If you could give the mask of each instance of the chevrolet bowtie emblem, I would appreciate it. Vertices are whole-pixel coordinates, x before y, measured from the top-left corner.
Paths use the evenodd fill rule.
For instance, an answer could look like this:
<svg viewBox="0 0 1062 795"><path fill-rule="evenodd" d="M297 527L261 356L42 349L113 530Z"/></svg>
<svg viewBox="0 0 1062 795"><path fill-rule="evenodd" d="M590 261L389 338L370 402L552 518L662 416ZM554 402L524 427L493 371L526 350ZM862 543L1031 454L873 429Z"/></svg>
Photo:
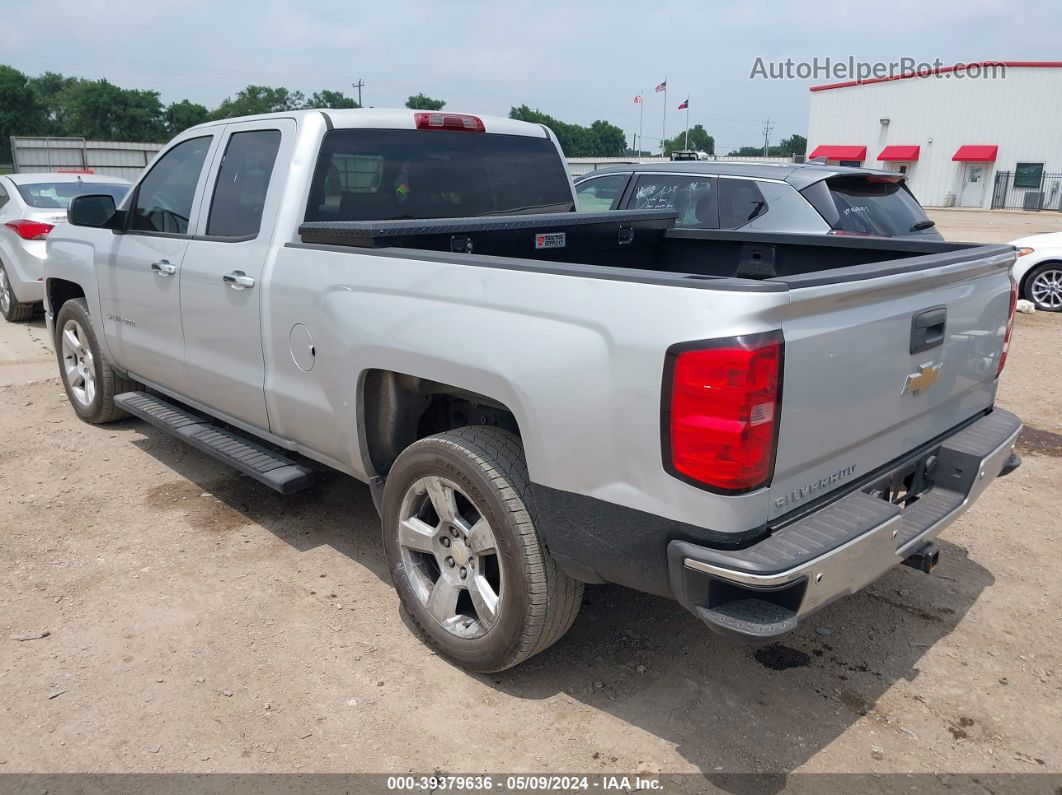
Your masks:
<svg viewBox="0 0 1062 795"><path fill-rule="evenodd" d="M926 363L918 366L918 373L908 374L901 395L908 394L919 394L924 392L930 388L938 380L942 364Z"/></svg>

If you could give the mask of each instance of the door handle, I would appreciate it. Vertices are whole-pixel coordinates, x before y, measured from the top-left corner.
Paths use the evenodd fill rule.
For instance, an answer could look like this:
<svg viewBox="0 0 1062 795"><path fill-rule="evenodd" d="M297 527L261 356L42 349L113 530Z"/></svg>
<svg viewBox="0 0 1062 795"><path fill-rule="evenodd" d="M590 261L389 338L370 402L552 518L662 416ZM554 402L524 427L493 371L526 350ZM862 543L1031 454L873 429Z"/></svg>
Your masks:
<svg viewBox="0 0 1062 795"><path fill-rule="evenodd" d="M241 270L236 270L222 277L224 282L236 290L241 290L254 287L256 282L254 278L247 275Z"/></svg>
<svg viewBox="0 0 1062 795"><path fill-rule="evenodd" d="M945 341L947 307L939 306L915 314L912 318L909 352L915 354L939 346Z"/></svg>
<svg viewBox="0 0 1062 795"><path fill-rule="evenodd" d="M164 259L151 264L151 269L159 276L170 276L177 272L177 266Z"/></svg>

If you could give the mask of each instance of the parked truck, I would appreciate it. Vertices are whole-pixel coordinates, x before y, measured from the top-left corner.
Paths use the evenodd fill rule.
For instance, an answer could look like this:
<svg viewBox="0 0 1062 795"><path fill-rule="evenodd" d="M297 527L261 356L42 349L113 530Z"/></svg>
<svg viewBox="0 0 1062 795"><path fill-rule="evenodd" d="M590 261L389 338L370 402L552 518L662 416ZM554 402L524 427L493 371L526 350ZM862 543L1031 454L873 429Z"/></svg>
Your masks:
<svg viewBox="0 0 1062 795"><path fill-rule="evenodd" d="M559 640L577 616L584 583L614 583L676 599L717 633L748 638L776 638L830 602L860 589L902 562L929 572L939 553L932 540L996 479L1017 467L1018 418L993 405L1014 322L1013 248L955 243L676 228L673 209L574 214L574 191L557 140L547 127L483 115L399 110L297 111L192 127L168 144L117 208L110 196L79 196L49 239L45 273L46 312L65 389L76 414L91 424L138 416L283 493L312 487L316 470L328 467L366 482L382 518L383 547L401 604L444 655L473 671L494 671L515 665Z"/></svg>

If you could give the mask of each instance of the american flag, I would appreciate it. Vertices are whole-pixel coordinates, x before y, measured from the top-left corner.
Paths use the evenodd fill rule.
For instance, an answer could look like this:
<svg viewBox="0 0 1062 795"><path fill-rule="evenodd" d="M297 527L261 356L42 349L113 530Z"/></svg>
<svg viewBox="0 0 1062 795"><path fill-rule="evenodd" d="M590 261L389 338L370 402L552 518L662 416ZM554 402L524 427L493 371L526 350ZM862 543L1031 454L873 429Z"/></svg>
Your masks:
<svg viewBox="0 0 1062 795"><path fill-rule="evenodd" d="M638 104L643 102L642 96L640 95L636 95L633 100L635 104Z"/></svg>
<svg viewBox="0 0 1062 795"><path fill-rule="evenodd" d="M666 91L667 87L667 81L666 79L662 82L656 86L655 91L658 92L662 92Z"/></svg>

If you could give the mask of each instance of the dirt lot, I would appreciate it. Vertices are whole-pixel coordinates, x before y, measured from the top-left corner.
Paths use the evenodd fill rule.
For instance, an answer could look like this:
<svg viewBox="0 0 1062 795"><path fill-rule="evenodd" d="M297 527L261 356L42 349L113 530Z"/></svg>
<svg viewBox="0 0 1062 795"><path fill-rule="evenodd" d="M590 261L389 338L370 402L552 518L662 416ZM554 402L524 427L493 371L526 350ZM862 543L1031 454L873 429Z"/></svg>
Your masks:
<svg viewBox="0 0 1062 795"><path fill-rule="evenodd" d="M565 640L516 670L493 676L469 676L435 656L406 626L386 577L377 522L366 487L340 475L327 476L312 494L284 499L138 421L93 428L76 420L60 388L41 324L0 326L0 711L0 771L546 771L569 772L868 771L1062 772L1062 661L1059 610L1062 600L1062 530L1057 499L1062 478L1062 317L1037 314L1020 318L999 402L1025 419L1024 467L998 484L941 538L942 564L931 577L900 567L857 596L836 604L779 644L758 649L716 637L677 604L612 587L588 587L582 613ZM1039 230L1044 219L973 213L937 213L944 230L982 231L985 218L996 241Z"/></svg>

